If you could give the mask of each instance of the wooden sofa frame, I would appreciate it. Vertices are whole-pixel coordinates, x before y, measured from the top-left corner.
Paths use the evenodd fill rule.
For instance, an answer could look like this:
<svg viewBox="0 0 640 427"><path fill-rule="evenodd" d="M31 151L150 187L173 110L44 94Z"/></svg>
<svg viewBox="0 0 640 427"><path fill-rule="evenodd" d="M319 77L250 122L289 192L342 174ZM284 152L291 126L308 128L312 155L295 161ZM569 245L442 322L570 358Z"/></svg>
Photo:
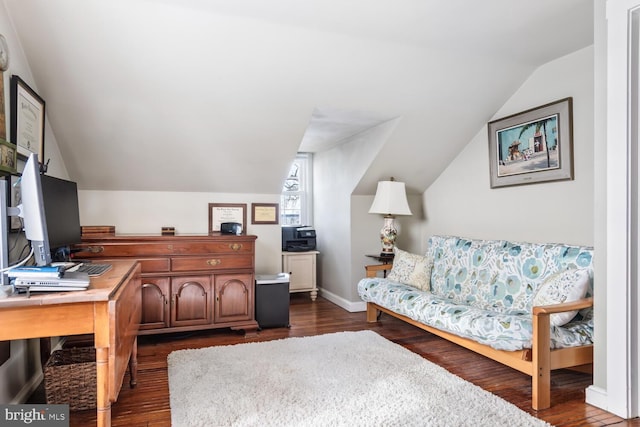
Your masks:
<svg viewBox="0 0 640 427"><path fill-rule="evenodd" d="M550 378L552 370L567 368L575 368L579 370L583 370L593 363L593 345L556 349L550 349L550 314L582 309L594 306L592 297L573 302L544 306L537 306L533 308L533 329L532 348L516 351L497 350L487 345L426 325L374 303L368 302L366 316L367 322L378 322L381 311L419 328L457 344L494 360L532 377L532 406L535 411L551 407L551 398L550 394L551 382ZM393 264L365 265L367 278L376 277L378 272L385 272L391 270Z"/></svg>

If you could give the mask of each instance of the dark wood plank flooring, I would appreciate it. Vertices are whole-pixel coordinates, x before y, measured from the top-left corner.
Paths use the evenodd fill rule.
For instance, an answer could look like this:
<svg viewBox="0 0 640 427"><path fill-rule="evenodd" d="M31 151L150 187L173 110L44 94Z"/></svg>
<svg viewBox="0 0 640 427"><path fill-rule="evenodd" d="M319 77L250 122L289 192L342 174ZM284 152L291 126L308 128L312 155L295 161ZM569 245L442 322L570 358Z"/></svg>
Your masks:
<svg viewBox="0 0 640 427"><path fill-rule="evenodd" d="M591 375L566 370L556 371L552 374L552 408L535 412L531 407L531 395L530 378L514 370L384 314L380 322L371 324L366 322L364 312L350 313L322 298L311 303L307 293L291 295L290 328L276 328L262 330L256 335L246 337L239 333L227 330L217 330L192 333L139 337L139 368L137 389L129 389L127 377L118 400L112 407L112 426L170 426L169 392L167 377L167 355L174 350L278 339L295 336L307 336L341 331L370 329L435 363L439 364L451 372L509 401L525 411L554 425L566 427L583 426L640 426L640 420L624 420L585 403L585 388L591 384ZM95 411L79 411L71 413L71 426L82 426L95 425Z"/></svg>

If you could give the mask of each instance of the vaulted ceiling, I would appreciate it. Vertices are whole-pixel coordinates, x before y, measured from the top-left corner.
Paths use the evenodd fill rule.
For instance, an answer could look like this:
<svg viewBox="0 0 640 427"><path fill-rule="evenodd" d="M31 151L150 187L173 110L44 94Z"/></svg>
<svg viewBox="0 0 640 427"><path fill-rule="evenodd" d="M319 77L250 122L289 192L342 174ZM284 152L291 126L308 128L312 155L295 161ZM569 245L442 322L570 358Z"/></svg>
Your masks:
<svg viewBox="0 0 640 427"><path fill-rule="evenodd" d="M393 175L404 181L411 192L423 192L454 157L537 67L593 43L593 0L82 0L3 0L23 49L39 93L47 101L47 115L70 176L84 189L229 192L234 193L278 193L296 151L328 149L373 126L399 117L398 124L363 178L362 193L374 194L376 180Z"/></svg>

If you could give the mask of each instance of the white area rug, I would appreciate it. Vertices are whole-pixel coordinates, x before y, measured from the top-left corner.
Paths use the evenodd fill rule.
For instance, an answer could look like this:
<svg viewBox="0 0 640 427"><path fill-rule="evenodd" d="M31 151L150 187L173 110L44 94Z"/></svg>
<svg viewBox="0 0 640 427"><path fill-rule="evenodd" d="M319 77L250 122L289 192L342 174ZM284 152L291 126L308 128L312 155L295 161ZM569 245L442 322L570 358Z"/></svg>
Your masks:
<svg viewBox="0 0 640 427"><path fill-rule="evenodd" d="M187 426L365 426L511 426L549 426L504 400L454 375L414 353L370 331L336 333L317 336L196 349L174 351L168 357L168 368L172 425L176 427Z"/></svg>

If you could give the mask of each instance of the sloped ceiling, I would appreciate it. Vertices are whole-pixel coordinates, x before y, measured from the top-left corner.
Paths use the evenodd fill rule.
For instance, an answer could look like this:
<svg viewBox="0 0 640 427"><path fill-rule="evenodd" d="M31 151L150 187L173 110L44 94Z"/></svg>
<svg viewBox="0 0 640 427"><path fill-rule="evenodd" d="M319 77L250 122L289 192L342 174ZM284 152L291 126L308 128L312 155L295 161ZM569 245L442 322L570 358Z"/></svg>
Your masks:
<svg viewBox="0 0 640 427"><path fill-rule="evenodd" d="M85 190L140 190L251 193L279 193L290 163L298 149L323 150L344 142L365 128L400 117L399 124L363 178L356 192L373 195L377 180L393 175L406 183L410 192L423 192L454 157L537 66L593 43L592 0L152 0L3 0L33 73L34 85L47 103L48 118L70 175Z"/></svg>

